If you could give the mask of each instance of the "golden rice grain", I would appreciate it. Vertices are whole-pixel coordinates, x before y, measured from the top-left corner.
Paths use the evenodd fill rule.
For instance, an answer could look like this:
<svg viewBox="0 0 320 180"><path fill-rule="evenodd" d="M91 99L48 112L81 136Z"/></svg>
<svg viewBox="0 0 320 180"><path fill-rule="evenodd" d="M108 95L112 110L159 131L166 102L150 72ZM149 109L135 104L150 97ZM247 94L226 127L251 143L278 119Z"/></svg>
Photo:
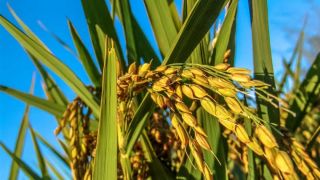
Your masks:
<svg viewBox="0 0 320 180"><path fill-rule="evenodd" d="M197 124L196 118L191 114L183 112L182 111L181 115L184 122L191 127L195 127Z"/></svg>
<svg viewBox="0 0 320 180"><path fill-rule="evenodd" d="M241 114L243 111L241 106L239 102L236 98L230 97L225 97L224 99L230 109L236 114Z"/></svg>
<svg viewBox="0 0 320 180"><path fill-rule="evenodd" d="M235 126L235 130L234 131L237 137L241 142L245 143L249 143L250 141L250 139L245 129L242 125L238 124Z"/></svg>
<svg viewBox="0 0 320 180"><path fill-rule="evenodd" d="M280 151L282 150L278 151L276 156L275 159L275 163L277 168L282 172L286 174L292 174L294 171L294 167L290 158L288 154L284 151Z"/></svg>
<svg viewBox="0 0 320 180"><path fill-rule="evenodd" d="M195 97L200 98L202 98L208 95L206 91L202 88L200 86L191 84L190 87L192 89L193 93L195 96Z"/></svg>
<svg viewBox="0 0 320 180"><path fill-rule="evenodd" d="M255 130L255 133L256 135L259 139L263 145L269 148L279 147L278 146L278 145L275 138L271 132L263 125L258 125Z"/></svg>
<svg viewBox="0 0 320 180"><path fill-rule="evenodd" d="M194 99L194 94L192 89L187 85L182 85L182 90L183 94L187 96L188 98L193 99Z"/></svg>

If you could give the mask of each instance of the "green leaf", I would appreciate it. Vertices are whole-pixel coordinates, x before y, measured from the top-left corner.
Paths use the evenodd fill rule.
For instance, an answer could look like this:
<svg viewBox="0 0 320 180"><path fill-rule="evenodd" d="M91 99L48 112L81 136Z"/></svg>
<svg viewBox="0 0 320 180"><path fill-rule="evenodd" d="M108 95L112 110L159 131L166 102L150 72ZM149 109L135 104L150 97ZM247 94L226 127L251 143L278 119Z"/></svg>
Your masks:
<svg viewBox="0 0 320 180"><path fill-rule="evenodd" d="M41 180L42 179L35 171L34 172L30 166L29 166L23 161L13 153L11 152L10 151L4 144L0 142L0 145L3 150L11 157L13 161L15 161L18 165L29 178L37 180Z"/></svg>
<svg viewBox="0 0 320 180"><path fill-rule="evenodd" d="M34 131L30 124L29 125L29 130L30 130L33 143L37 158L38 162L38 165L40 169L42 174L42 178L44 179L48 179L49 177L49 176L46 165L44 158L40 149L40 147Z"/></svg>
<svg viewBox="0 0 320 180"><path fill-rule="evenodd" d="M175 25L175 27L178 31L181 28L182 24L181 20L178 13L175 2L173 1L175 0L167 0L170 10L170 13Z"/></svg>
<svg viewBox="0 0 320 180"><path fill-rule="evenodd" d="M178 31L176 28L175 23L172 17L171 16L170 8L168 2L165 0L158 1L152 0L144 0L144 4L145 4L150 21L161 53L163 55L167 55L167 54L177 35Z"/></svg>
<svg viewBox="0 0 320 180"><path fill-rule="evenodd" d="M114 48L109 51L107 63L105 62L103 73L102 91L101 104L101 114L99 124L95 162L93 172L93 180L102 179L102 180L107 179L116 180L117 178L117 129L117 121L116 117L117 113L117 104L116 81L117 80L116 73L116 63L117 57Z"/></svg>
<svg viewBox="0 0 320 180"><path fill-rule="evenodd" d="M143 58L144 62L148 62L153 59L152 67L156 67L160 65L160 61L151 45L134 16L131 10L129 1L124 3L128 4L129 5L124 5L123 1L116 0L114 5L116 9L115 9L120 20L124 26L125 36L127 38L126 43L127 41L128 60L130 60L130 57L133 57L137 55L134 54L138 54L136 59L132 59L138 64L140 63L140 58ZM130 25L129 29L125 27ZM132 51L132 55L128 54ZM124 24L126 23L127 25Z"/></svg>
<svg viewBox="0 0 320 180"><path fill-rule="evenodd" d="M65 107L57 104L53 102L43 99L40 98L32 95L15 90L5 86L0 85L0 91L1 91L17 98L22 101L23 101L28 104L34 106L47 112L51 114L56 116L61 117L64 111L65 111Z"/></svg>
<svg viewBox="0 0 320 180"><path fill-rule="evenodd" d="M261 0L257 1L255 0L251 0L250 3L251 10L252 32L253 49L254 65L254 78L260 80L272 86L267 90L270 94L276 95L275 90L275 84L272 61L269 34L268 19L267 0ZM273 123L279 124L279 110L268 103L258 98L257 97L258 111L263 120Z"/></svg>
<svg viewBox="0 0 320 180"><path fill-rule="evenodd" d="M116 53L121 61L124 62L123 54L122 53L121 48L116 32L115 28L106 4L104 0L81 0L83 9L85 14L90 34L92 43L94 48L95 54L99 63L101 70L103 67L103 62L104 56L103 52L105 51L104 47L100 45L100 41L99 36L97 30L97 25L103 31L105 35L112 39L115 44Z"/></svg>
<svg viewBox="0 0 320 180"><path fill-rule="evenodd" d="M214 61L211 62L211 64L218 64L223 62L224 58L223 58L226 51L228 47L229 43L231 39L230 39L232 35L232 31L234 27L235 23L235 19L237 10L238 0L233 0L231 3L229 8L228 8L226 16L222 25L220 31L218 35L217 40L214 51Z"/></svg>
<svg viewBox="0 0 320 180"><path fill-rule="evenodd" d="M139 61L140 62L138 55L137 47L136 46L136 42L138 42L138 39L135 39L134 28L133 26L131 10L129 1L127 0L123 0L119 3L118 3L122 19L122 23L124 28L126 41L127 50L127 54L128 64L135 62L140 65Z"/></svg>
<svg viewBox="0 0 320 180"><path fill-rule="evenodd" d="M2 16L0 16L0 23L12 36L16 38L19 43L30 53L37 59L41 60L41 62L47 66L65 81L78 96L92 109L93 113L96 117L99 117L99 106L96 101L95 98L77 76L63 63L42 46L33 40L22 32L6 19Z"/></svg>
<svg viewBox="0 0 320 180"><path fill-rule="evenodd" d="M131 123L130 123L127 134L124 141L128 143L125 146L125 150L127 155L129 155L130 154L135 143L140 136L144 128L147 121L150 117L153 111L155 106L152 102L148 94L150 93L147 93L147 94L142 101L135 113ZM148 111L145 110L148 109Z"/></svg>
<svg viewBox="0 0 320 180"><path fill-rule="evenodd" d="M25 142L25 138L28 126L29 118L28 120L29 110L29 106L27 106L24 113L19 130L18 137L16 141L15 147L14 154L17 158L21 158L23 150L23 149ZM10 171L9 179L17 179L18 177L19 167L17 163L16 162L12 162L12 163Z"/></svg>
<svg viewBox="0 0 320 180"><path fill-rule="evenodd" d="M38 133L36 132L34 132L37 139L41 141L56 157L62 162L63 162L66 167L69 167L69 159L63 155L54 147L45 139Z"/></svg>
<svg viewBox="0 0 320 180"><path fill-rule="evenodd" d="M29 105L27 105L24 112L19 131L15 146L14 153L18 158L21 158L25 142L25 138L29 122L29 112L30 108ZM11 167L10 172L9 179L16 179L18 178L18 174L19 168L18 164L14 162L13 161ZM35 82L35 76L33 76L30 89L30 94L32 94L34 90Z"/></svg>
<svg viewBox="0 0 320 180"><path fill-rule="evenodd" d="M178 62L185 62L185 61L193 51L194 49L208 32L210 28L217 18L220 12L227 1L225 0L214 1L210 0L200 0L202 1L197 1L182 26L169 51L165 57L163 64L168 64Z"/></svg>
<svg viewBox="0 0 320 180"><path fill-rule="evenodd" d="M291 72L291 67L295 60L297 56L298 52L300 52L302 48L304 40L304 31L302 30L299 35L299 37L297 41L293 52L289 60L285 65L287 67L285 72L282 77L279 84L279 90L280 92L284 92L284 86L286 83L288 79L288 77Z"/></svg>
<svg viewBox="0 0 320 180"><path fill-rule="evenodd" d="M79 58L81 61L88 75L95 87L100 87L101 79L101 77L99 71L96 66L93 59L91 57L89 53L89 52L80 38L76 30L71 21L68 20L68 23L71 34L79 56Z"/></svg>
<svg viewBox="0 0 320 180"><path fill-rule="evenodd" d="M67 98L65 96L61 90L52 78L38 60L28 53L29 54L31 59L37 68L40 73L45 84L45 89L49 100L53 101L55 103L65 107L67 106L68 102Z"/></svg>
<svg viewBox="0 0 320 180"><path fill-rule="evenodd" d="M294 132L300 125L306 114L315 106L318 101L317 100L319 96L320 90L320 53L319 53L316 58L303 81L300 85L300 86L293 99L290 103L290 110L295 113L295 116L290 113L289 113L287 118L286 121L286 127L292 132Z"/></svg>

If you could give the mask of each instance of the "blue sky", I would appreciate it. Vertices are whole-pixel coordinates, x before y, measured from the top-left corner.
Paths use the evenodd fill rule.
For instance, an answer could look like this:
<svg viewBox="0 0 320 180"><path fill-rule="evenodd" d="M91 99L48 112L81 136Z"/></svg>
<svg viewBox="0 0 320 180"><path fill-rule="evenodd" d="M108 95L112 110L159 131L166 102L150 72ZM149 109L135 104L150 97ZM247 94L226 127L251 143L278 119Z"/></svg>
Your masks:
<svg viewBox="0 0 320 180"><path fill-rule="evenodd" d="M2 0L0 3L0 14L13 21L6 5L8 2L16 12L24 21L49 47L55 54L74 70L85 83L89 83L88 77L84 74L84 70L79 62L73 55L68 52L48 33L43 30L39 25L39 20L51 31L63 39L69 45L73 47L73 45L66 21L67 17L73 22L84 42L89 46L90 40L80 1L78 0L58 0L54 1L32 0L26 1L10 0L12 1ZM298 36L297 30L289 33L287 29L294 29L298 30L302 27L304 18L308 14L309 20L306 29L308 34L316 34L320 26L316 21L320 14L316 14L316 8L320 6L320 2L301 0L269 0L269 19L271 40L272 54L275 69L278 74L281 70L281 64L282 57L289 57L291 51ZM5 85L28 93L32 75L36 70L32 63L17 42L0 26L0 84ZM4 142L11 150L13 149L19 126L25 106L25 104L0 92L0 120L1 124L0 129L0 141ZM239 8L237 30L237 36L236 65L245 67L252 68L252 53L250 23L247 0L240 0ZM56 125L54 119L43 111L31 108L30 119L32 126L47 139L51 142L56 145L55 137L52 133ZM134 14L143 28L153 47L156 47L155 39L152 32L142 0L131 1ZM37 162L35 156L30 136L28 133L23 159L35 168ZM0 158L1 164L0 177L7 177L11 162L10 158L0 149ZM70 100L75 96L72 92L63 82L53 75L58 84L60 85ZM36 72L36 80L35 95L44 97L41 87L41 77ZM118 23L116 23L117 29L120 33L120 39L124 47L124 41L123 32ZM48 153L43 147L44 154ZM52 156L48 156L50 161Z"/></svg>

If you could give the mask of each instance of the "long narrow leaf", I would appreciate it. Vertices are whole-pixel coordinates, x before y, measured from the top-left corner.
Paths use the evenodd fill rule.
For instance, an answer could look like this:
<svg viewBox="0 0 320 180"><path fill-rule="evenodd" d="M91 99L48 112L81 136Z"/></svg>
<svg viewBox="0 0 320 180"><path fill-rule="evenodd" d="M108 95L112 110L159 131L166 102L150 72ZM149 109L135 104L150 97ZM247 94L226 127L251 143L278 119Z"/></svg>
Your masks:
<svg viewBox="0 0 320 180"><path fill-rule="evenodd" d="M226 51L229 44L229 41L232 34L231 35L234 23L235 25L235 19L237 10L238 0L233 0L229 7L227 11L227 14L221 27L220 31L218 35L216 44L215 49L214 58L211 64L218 64L223 62L223 57Z"/></svg>
<svg viewBox="0 0 320 180"><path fill-rule="evenodd" d="M45 139L38 133L36 131L35 134L36 138L42 142L57 158L62 162L64 163L66 167L69 167L69 159L63 155L54 147Z"/></svg>
<svg viewBox="0 0 320 180"><path fill-rule="evenodd" d="M103 0L81 0L83 9L85 14L90 34L95 53L101 69L103 68L103 60L104 56L103 52L106 51L102 45L101 47L99 42L102 40L99 37L96 26L99 26L104 33L105 34L110 38L112 39L115 44L116 52L119 58L122 62L124 64L124 60L119 41L117 36L116 31L105 1Z"/></svg>
<svg viewBox="0 0 320 180"><path fill-rule="evenodd" d="M320 89L320 54L318 54L314 62L308 72L304 80L301 84L297 92L296 93L294 98L290 104L290 110L295 113L295 117L293 114L288 114L288 116L286 120L286 127L293 132L299 127L301 122L307 113L310 111L317 101L319 97Z"/></svg>
<svg viewBox="0 0 320 180"><path fill-rule="evenodd" d="M80 59L88 75L95 87L100 87L101 77L99 72L95 64L93 59L91 57L88 50L87 49L80 38L75 28L71 22L72 21L68 21L69 28L75 45Z"/></svg>
<svg viewBox="0 0 320 180"><path fill-rule="evenodd" d="M183 62L187 59L194 49L202 39L207 33L212 25L215 21L224 5L228 2L225 0L214 1L210 0L200 0L202 1L197 1L192 10L183 24L176 38L164 60L162 64L168 64L176 62Z"/></svg>
<svg viewBox="0 0 320 180"><path fill-rule="evenodd" d="M253 49L254 65L254 73L255 79L261 80L268 84L272 85L268 90L269 93L276 95L275 90L275 82L274 77L270 43L268 21L267 0L261 0L257 1L255 0L251 0L250 3L251 10L252 32ZM279 110L271 105L264 102L258 98L257 99L258 109L261 116L265 121L274 123L279 124Z"/></svg>
<svg viewBox="0 0 320 180"><path fill-rule="evenodd" d="M19 131L15 146L14 153L18 158L21 158L25 141L25 138L29 122L29 113L30 107L31 106L27 105L24 112ZM10 170L9 179L17 179L18 175L19 167L15 162L12 162L11 168ZM35 76L33 76L30 88L30 94L33 94L35 83Z"/></svg>
<svg viewBox="0 0 320 180"><path fill-rule="evenodd" d="M3 150L11 157L13 161L15 161L18 165L29 178L37 180L41 180L42 179L34 170L18 157L7 148L4 144L0 142L0 145Z"/></svg>
<svg viewBox="0 0 320 180"><path fill-rule="evenodd" d="M34 131L30 124L29 125L29 129L31 133L32 141L33 141L34 149L35 150L38 162L39 169L40 169L42 174L42 178L47 179L49 176L46 165L44 157L40 149L40 147Z"/></svg>
<svg viewBox="0 0 320 180"><path fill-rule="evenodd" d="M108 60L104 65L103 76L102 90L101 105L101 118L99 122L99 128L97 140L97 144L95 162L93 172L93 179L95 180L99 179L103 180L108 179L114 180L117 179L117 122L116 118L117 108L116 78L116 63L117 59L116 54L113 48L109 51Z"/></svg>
<svg viewBox="0 0 320 180"><path fill-rule="evenodd" d="M0 16L0 23L12 36L16 38L19 43L30 53L36 58L40 60L44 64L47 66L59 76L73 89L75 93L79 95L82 100L92 109L93 113L96 117L99 117L99 106L96 101L94 97L77 76L64 64L41 45L34 41L22 32L6 19L2 16Z"/></svg>
<svg viewBox="0 0 320 180"><path fill-rule="evenodd" d="M25 139L26 134L28 126L28 124L29 118L28 120L29 109L30 109L28 105L25 110L21 124L19 130L18 137L16 141L16 143L14 153L16 157L21 158L23 150ZM12 163L10 171L9 179L17 179L18 175L19 167L17 163L13 162Z"/></svg>
<svg viewBox="0 0 320 180"><path fill-rule="evenodd" d="M148 0L144 0L144 3L146 7L151 24L161 53L165 55L169 52L170 48L176 37L178 32L172 17L171 16L170 8L167 1L165 0L160 1Z"/></svg>
<svg viewBox="0 0 320 180"><path fill-rule="evenodd" d="M54 103L54 102L49 101L32 95L15 90L5 86L0 85L0 93L1 91L17 98L22 101L23 101L28 104L34 106L47 112L51 114L56 116L61 117L64 111L65 111L65 107Z"/></svg>

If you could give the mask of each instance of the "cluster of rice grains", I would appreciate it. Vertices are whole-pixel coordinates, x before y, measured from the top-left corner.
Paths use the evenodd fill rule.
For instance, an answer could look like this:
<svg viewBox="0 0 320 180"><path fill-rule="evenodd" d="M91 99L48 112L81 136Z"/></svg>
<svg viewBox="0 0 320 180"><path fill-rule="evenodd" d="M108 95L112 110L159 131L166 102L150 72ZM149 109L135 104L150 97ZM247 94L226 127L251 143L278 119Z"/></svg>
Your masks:
<svg viewBox="0 0 320 180"><path fill-rule="evenodd" d="M118 106L117 111L119 153L121 153L126 142L124 138L138 106L136 98L147 91L157 107L150 118L145 131L158 159L174 173L178 172L181 166L192 156L194 160L190 163L201 172L205 179L213 179L213 174L204 159L204 151L214 154L207 138L207 134L196 117L196 110L201 107L215 118L224 128L224 134L229 145L229 160L239 160L244 172L248 172L247 150L251 149L263 162L267 162L269 168L274 178L283 179L297 179L302 174L308 179L320 179L319 168L301 145L288 133L283 130L278 142L269 129L270 125L257 116L252 108L242 102L245 96L249 100L253 92L262 99L283 110L281 106L281 100L265 91L269 86L263 82L251 79L249 70L241 68L232 67L228 64L224 63L214 66L191 64L174 64L158 67L154 70L150 70L150 64L146 63L138 67L134 64L130 65L127 73L123 75L118 74L117 87ZM91 168L95 154L96 138L96 131L89 129L90 117L92 117L90 109L82 102L80 98L76 98L67 108L55 133L62 131L70 148L71 167L74 179L91 179ZM129 158L131 164L132 174L136 179L145 179L149 177L149 164L142 141L138 140L134 146ZM243 125L244 118L252 123L252 135L248 134ZM118 178L123 180L126 176L119 161L118 172ZM99 90L93 89L90 91L99 99ZM229 170L229 177L232 178L232 170Z"/></svg>
<svg viewBox="0 0 320 180"><path fill-rule="evenodd" d="M319 178L319 169L307 154L302 147L296 148L295 146L284 149L279 147L278 143L272 133L265 125L270 126L260 118L256 116L252 109L242 103L238 97L250 97L250 91L254 91L256 95L278 108L278 104L281 100L267 92L268 85L263 82L251 79L249 70L241 68L231 67L229 64L223 63L215 66L191 64L173 64L165 66L159 66L154 70L150 70L150 64L143 64L138 68L135 64L131 64L127 73L119 78L117 84L119 89L117 89L119 101L127 100L129 95L134 96L145 89L151 94L152 100L156 103L158 107L169 113L171 128L174 129L181 144L181 148L186 152L188 158L188 151L194 157L196 166L202 173L206 179L212 179L212 173L204 160L203 154L203 150L213 153L207 139L207 135L197 120L195 114L196 109L201 106L205 110L216 118L223 127L228 131L229 137L235 137L242 147L245 147L242 153L246 153L248 148L267 161L275 178L293 179L298 178L293 163L294 163L308 179ZM243 117L251 120L254 130L253 135L249 137L242 123ZM307 165L301 170L301 162ZM294 157L292 160L290 156Z"/></svg>
<svg viewBox="0 0 320 180"><path fill-rule="evenodd" d="M89 127L91 111L86 106L78 96L74 101L67 106L67 109L63 115L59 125L56 129L54 133L57 135L62 131L65 139L69 146L69 151L70 165L72 172L73 179L91 179L91 162L95 155L96 139L97 136L96 131L90 131Z"/></svg>

